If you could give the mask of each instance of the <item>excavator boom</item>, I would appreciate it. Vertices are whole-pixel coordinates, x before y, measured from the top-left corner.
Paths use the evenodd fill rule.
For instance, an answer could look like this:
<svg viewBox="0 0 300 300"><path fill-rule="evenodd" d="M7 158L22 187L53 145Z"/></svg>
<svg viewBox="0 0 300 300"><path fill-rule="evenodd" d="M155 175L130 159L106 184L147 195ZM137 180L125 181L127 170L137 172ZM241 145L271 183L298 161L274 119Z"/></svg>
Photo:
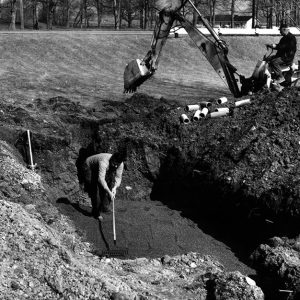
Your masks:
<svg viewBox="0 0 300 300"><path fill-rule="evenodd" d="M132 61L126 66L124 74L124 92L134 92L139 85L152 76L157 69L159 58L162 48L166 42L168 35L175 20L179 22L199 49L209 62L220 77L228 87L234 97L240 97L241 95L235 76L236 72L236 68L231 65L227 56L228 48L224 41L222 41L210 25L208 21L203 17L191 1L192 0L187 0L179 7L175 11L161 10L155 27L151 45L151 49L143 60L136 60ZM185 5L189 1L198 14L203 24L209 31L214 41L212 40L202 33L179 13L180 8Z"/></svg>
<svg viewBox="0 0 300 300"><path fill-rule="evenodd" d="M179 14L177 14L177 18L180 22L182 26L186 31L195 44L206 58L220 77L228 87L232 94L236 97L241 97L240 92L235 75L236 68L230 64L227 55L228 50L226 44L221 40L219 38L214 42L208 38L203 34L188 21Z"/></svg>

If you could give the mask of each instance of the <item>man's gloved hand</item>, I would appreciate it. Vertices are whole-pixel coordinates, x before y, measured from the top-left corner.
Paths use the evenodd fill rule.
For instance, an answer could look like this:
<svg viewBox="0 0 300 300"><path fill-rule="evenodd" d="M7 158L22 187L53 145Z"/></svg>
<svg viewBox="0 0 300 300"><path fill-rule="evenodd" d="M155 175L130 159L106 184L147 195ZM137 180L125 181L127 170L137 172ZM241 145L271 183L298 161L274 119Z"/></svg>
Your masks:
<svg viewBox="0 0 300 300"><path fill-rule="evenodd" d="M114 201L115 195L112 191L111 191L109 192L109 196L112 202L113 199Z"/></svg>
<svg viewBox="0 0 300 300"><path fill-rule="evenodd" d="M269 49L267 48L275 49L276 48L276 44L266 44L266 48Z"/></svg>
<svg viewBox="0 0 300 300"><path fill-rule="evenodd" d="M113 199L114 197L115 199L116 194L116 190L118 190L114 187L112 190Z"/></svg>

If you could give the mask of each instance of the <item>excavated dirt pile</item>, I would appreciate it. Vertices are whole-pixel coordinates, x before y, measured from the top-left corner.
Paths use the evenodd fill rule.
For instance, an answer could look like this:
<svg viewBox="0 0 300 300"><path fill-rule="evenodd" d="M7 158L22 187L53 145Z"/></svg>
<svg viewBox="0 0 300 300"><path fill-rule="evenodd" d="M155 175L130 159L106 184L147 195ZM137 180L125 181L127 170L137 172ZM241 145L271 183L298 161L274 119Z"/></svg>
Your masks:
<svg viewBox="0 0 300 300"><path fill-rule="evenodd" d="M170 205L180 206L192 207L212 209L215 214L226 211L236 216L236 209L243 218L247 217L252 223L263 222L270 224L274 232L293 235L298 233L296 225L299 221L300 212L299 163L300 140L299 131L299 100L298 89L278 93L267 92L252 98L252 104L234 109L232 104L227 105L231 110L230 116L217 119L205 119L184 125L179 123L179 116L184 112L182 107L174 107L161 100L154 100L142 95L135 95L124 104L117 104L114 109L122 110L112 129L109 122L101 127L102 133L121 140L125 138L131 140L135 157L130 165L133 171L131 175L141 174L153 182L151 194L152 199L158 199ZM109 105L113 110L113 104Z"/></svg>
<svg viewBox="0 0 300 300"><path fill-rule="evenodd" d="M268 243L260 245L252 254L252 259L258 271L263 283L263 289L269 291L269 299L300 299L300 238L296 239L290 239L286 237L281 238L277 237L269 239Z"/></svg>
<svg viewBox="0 0 300 300"><path fill-rule="evenodd" d="M230 115L219 118L207 118L185 124L180 123L179 118L186 111L176 104L137 93L123 103L107 101L100 107L86 108L65 98L59 97L47 100L35 99L31 103L22 105L4 101L0 104L1 214L2 250L1 265L10 271L2 272L1 290L18 299L30 298L41 299L71 298L76 299L122 299L113 292L125 293L128 299L160 299L263 299L262 292L251 279L235 272L227 274L216 261L192 254L161 259L142 259L123 261L112 259L99 258L91 253L90 245L81 241L81 232L76 231L57 210L57 199L67 199L74 204L89 205L89 201L79 189L78 183L81 179L81 163L88 155L115 150L119 144L126 145L129 154L122 185L131 189L120 189L118 196L125 199L132 189L137 192L130 194L131 201L160 201L171 208L181 211L183 215L222 239L234 248L234 240L237 236L246 241L250 251L267 237L287 235L292 238L299 236L300 202L300 168L299 163L300 141L300 97L297 89L291 89L281 92L267 92L251 97L251 105L235 108L233 102L222 106L230 107ZM34 161L37 165L35 172L29 171L25 164L30 164L26 128L31 130ZM299 282L299 272L293 272L294 279L290 281L295 288ZM254 261L265 260L261 250ZM211 109L216 108L215 99L207 99L213 103Z"/></svg>

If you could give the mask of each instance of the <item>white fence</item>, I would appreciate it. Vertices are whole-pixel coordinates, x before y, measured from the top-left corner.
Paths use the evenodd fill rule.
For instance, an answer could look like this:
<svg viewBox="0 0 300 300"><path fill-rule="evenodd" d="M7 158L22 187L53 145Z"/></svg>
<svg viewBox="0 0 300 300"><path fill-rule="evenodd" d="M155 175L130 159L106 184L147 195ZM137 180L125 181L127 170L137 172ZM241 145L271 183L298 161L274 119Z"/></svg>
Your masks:
<svg viewBox="0 0 300 300"><path fill-rule="evenodd" d="M220 35L272 35L280 35L279 29L278 27L274 27L271 29L259 29L261 28L254 29L234 28L214 28L215 32ZM176 33L180 36L181 35L186 35L187 33L184 28L177 28L175 27L171 32L170 34L173 35ZM300 35L300 31L298 28L294 27L290 27L290 32L294 34L295 35ZM200 27L196 27L200 30L201 33L206 34L204 35L210 34L207 28Z"/></svg>

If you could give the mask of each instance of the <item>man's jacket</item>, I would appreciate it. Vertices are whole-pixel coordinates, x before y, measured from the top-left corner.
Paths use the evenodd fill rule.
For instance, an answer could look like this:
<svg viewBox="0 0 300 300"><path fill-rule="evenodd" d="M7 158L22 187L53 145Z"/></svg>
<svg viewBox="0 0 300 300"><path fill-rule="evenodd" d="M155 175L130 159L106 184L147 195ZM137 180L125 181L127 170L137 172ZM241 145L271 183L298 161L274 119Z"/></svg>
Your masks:
<svg viewBox="0 0 300 300"><path fill-rule="evenodd" d="M297 42L295 36L289 32L288 34L282 37L278 44L277 44L275 49L277 50L276 57L281 57L284 62L288 63L292 63L294 59L295 54L297 49Z"/></svg>

